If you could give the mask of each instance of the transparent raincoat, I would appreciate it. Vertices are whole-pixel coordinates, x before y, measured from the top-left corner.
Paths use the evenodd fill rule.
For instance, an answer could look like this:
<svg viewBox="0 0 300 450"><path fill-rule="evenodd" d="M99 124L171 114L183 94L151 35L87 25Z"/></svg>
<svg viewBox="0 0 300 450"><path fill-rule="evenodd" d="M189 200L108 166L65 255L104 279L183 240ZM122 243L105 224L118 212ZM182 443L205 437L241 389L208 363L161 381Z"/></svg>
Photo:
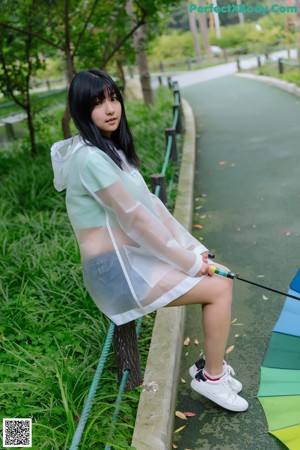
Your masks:
<svg viewBox="0 0 300 450"><path fill-rule="evenodd" d="M86 145L79 136L55 143L51 149L51 156L54 173L54 186L59 191L66 189L66 208L80 248L84 280L87 290L100 310L118 325L128 322L166 305L195 286L204 277L195 277L202 264L201 253L208 250L178 223L159 199L151 193L138 170L129 165L123 152L116 149L122 161L122 169L105 153L97 148Z"/></svg>

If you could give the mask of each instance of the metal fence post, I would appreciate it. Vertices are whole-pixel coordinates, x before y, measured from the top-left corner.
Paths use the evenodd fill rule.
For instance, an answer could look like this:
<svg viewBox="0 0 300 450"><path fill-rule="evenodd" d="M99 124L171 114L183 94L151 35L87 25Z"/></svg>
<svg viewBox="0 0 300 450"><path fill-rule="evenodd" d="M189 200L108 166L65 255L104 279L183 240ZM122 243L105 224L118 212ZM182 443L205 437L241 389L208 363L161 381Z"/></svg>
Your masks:
<svg viewBox="0 0 300 450"><path fill-rule="evenodd" d="M283 74L284 72L283 64L283 60L284 59L280 58L278 60L278 69L280 74Z"/></svg>
<svg viewBox="0 0 300 450"><path fill-rule="evenodd" d="M174 161L176 161L178 157L177 153L176 136L176 132L175 128L167 128L165 129L166 139L167 144L170 135L172 138L171 150L170 155L170 159Z"/></svg>
<svg viewBox="0 0 300 450"><path fill-rule="evenodd" d="M179 87L177 87L178 85L178 83L176 87L175 86L175 81L173 84L173 89L174 99L176 103L176 101L178 98L178 103L181 104L181 99ZM176 100L176 96L177 98ZM177 93L177 96L176 95Z"/></svg>
<svg viewBox="0 0 300 450"><path fill-rule="evenodd" d="M138 341L136 331L135 322L134 321L115 327L114 336L114 349L119 383L121 380L126 369L130 371L130 373L126 385L126 391L129 391L142 384L142 377L140 365L140 357L138 347Z"/></svg>
<svg viewBox="0 0 300 450"><path fill-rule="evenodd" d="M257 56L257 61L258 67L261 67L261 60L260 56Z"/></svg>
<svg viewBox="0 0 300 450"><path fill-rule="evenodd" d="M241 71L240 62L240 60L238 56L236 58L237 68L239 72Z"/></svg>
<svg viewBox="0 0 300 450"><path fill-rule="evenodd" d="M177 110L178 112L178 119L176 125L176 133L178 134L182 133L183 127L182 128L181 111L181 105L178 103L177 103L173 105L173 117L175 114Z"/></svg>
<svg viewBox="0 0 300 450"><path fill-rule="evenodd" d="M164 67L163 62L159 62L160 71L163 72L164 72Z"/></svg>
<svg viewBox="0 0 300 450"><path fill-rule="evenodd" d="M165 175L155 173L157 174L151 174L151 181L152 191L154 194L156 187L156 186L160 186L160 189L158 197L159 197L162 202L166 205L167 203L167 199L166 182Z"/></svg>

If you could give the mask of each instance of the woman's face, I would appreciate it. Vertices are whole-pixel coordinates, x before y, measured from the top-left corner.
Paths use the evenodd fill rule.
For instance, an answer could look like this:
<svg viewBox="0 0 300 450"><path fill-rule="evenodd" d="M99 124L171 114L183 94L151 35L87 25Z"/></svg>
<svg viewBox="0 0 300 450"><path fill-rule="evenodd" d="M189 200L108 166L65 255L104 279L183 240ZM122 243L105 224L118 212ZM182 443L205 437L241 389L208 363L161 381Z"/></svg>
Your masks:
<svg viewBox="0 0 300 450"><path fill-rule="evenodd" d="M104 137L110 137L112 132L117 129L121 120L122 108L121 104L117 98L116 94L112 93L111 94L107 93L103 100L98 102L94 108L91 114L91 118L94 123L99 129Z"/></svg>

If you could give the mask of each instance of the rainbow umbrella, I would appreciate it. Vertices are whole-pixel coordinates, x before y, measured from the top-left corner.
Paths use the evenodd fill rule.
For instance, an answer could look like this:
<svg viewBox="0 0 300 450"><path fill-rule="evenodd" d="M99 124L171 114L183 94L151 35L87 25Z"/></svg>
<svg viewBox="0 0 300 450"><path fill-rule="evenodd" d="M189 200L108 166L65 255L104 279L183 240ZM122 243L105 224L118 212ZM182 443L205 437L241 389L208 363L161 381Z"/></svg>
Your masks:
<svg viewBox="0 0 300 450"><path fill-rule="evenodd" d="M268 431L285 444L288 449L295 450L300 450L300 332L300 301L287 297L280 316L272 332L270 342L261 367L261 377L259 390L257 396L264 410L268 424ZM299 297L300 289L300 269L291 283L288 295Z"/></svg>

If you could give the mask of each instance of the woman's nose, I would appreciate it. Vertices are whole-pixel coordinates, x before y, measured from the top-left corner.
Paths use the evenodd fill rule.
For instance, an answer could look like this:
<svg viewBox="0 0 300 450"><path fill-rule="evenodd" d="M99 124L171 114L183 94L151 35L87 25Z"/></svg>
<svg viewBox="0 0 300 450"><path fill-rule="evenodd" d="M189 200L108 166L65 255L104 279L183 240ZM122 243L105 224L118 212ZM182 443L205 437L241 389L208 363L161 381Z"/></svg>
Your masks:
<svg viewBox="0 0 300 450"><path fill-rule="evenodd" d="M114 110L112 102L110 100L106 100L105 103L105 110L107 114L112 114L110 113L114 112Z"/></svg>

